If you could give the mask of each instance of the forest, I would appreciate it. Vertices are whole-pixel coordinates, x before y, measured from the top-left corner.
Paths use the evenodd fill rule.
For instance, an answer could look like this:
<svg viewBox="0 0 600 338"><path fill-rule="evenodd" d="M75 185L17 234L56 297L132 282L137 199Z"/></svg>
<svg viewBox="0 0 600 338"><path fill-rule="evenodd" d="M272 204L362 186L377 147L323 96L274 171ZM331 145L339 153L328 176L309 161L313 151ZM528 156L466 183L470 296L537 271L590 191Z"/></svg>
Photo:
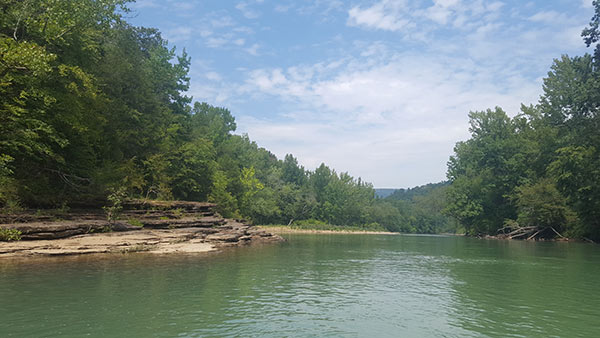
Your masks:
<svg viewBox="0 0 600 338"><path fill-rule="evenodd" d="M591 55L557 58L547 76L539 104L524 107L512 118L500 108L469 113L471 138L457 144L448 164L447 181L399 191L385 198L376 198L373 185L322 164L314 170L306 170L291 153L280 159L245 136L236 134L236 121L229 109L195 101L186 95L190 82L188 72L191 61L186 52L170 48L157 29L130 26L126 21L127 0L1 0L0 5L0 206L5 213L17 212L23 208L52 208L106 205L108 197L117 196L169 200L211 201L217 203L223 217L246 217L258 224L323 224L412 233L463 232L472 235L494 235L502 231L534 227L546 237L561 236L600 240L600 141L598 109L600 102L600 47ZM600 2L594 2L596 14L582 35L587 46L596 45L600 36Z"/></svg>

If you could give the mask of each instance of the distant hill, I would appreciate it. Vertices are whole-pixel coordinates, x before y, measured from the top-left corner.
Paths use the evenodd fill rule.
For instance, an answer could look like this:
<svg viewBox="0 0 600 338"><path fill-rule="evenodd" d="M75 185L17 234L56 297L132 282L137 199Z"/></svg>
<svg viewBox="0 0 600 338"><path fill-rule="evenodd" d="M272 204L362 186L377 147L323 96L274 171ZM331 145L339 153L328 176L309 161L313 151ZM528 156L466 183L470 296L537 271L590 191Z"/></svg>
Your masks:
<svg viewBox="0 0 600 338"><path fill-rule="evenodd" d="M375 196L379 198L385 198L393 194L397 189L391 188L375 188Z"/></svg>
<svg viewBox="0 0 600 338"><path fill-rule="evenodd" d="M425 195L437 188L449 185L448 180L443 182L426 184L426 185L405 189L382 189L385 190L392 190L392 193L388 194L385 198L396 200L412 200L416 196Z"/></svg>

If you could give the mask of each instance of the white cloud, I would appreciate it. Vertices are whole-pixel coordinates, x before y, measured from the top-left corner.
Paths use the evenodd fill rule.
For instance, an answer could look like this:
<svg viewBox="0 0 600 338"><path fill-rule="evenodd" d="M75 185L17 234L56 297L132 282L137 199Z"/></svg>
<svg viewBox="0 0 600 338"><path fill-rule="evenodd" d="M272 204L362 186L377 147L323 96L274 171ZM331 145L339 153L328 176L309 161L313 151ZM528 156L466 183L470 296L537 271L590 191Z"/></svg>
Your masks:
<svg viewBox="0 0 600 338"><path fill-rule="evenodd" d="M352 26L396 32L401 32L408 37L422 36L429 31L448 25L456 29L470 30L479 25L486 24L497 19L504 4L500 1L486 2L479 0L434 0L432 5L428 7L423 7L423 2L416 0L382 0L370 6L365 7L355 6L349 9L347 24Z"/></svg>
<svg viewBox="0 0 600 338"><path fill-rule="evenodd" d="M561 32L557 33L557 40L561 42L564 46L573 49L582 46L583 42L581 35L581 31L586 27L582 25L580 26L573 26L569 27Z"/></svg>
<svg viewBox="0 0 600 338"><path fill-rule="evenodd" d="M223 37L208 37L210 38L206 39L206 45L211 48L218 48L223 46L229 42L229 40Z"/></svg>
<svg viewBox="0 0 600 338"><path fill-rule="evenodd" d="M154 8L160 7L156 0L138 0L130 5L129 6L134 9Z"/></svg>
<svg viewBox="0 0 600 338"><path fill-rule="evenodd" d="M279 96L286 100L303 102L317 110L331 113L331 120L335 120L340 114L344 116L344 123L369 124L387 123L394 121L403 123L417 119L425 119L443 112L456 114L461 117L470 109L485 109L491 104L503 104L514 111L519 108L519 104L510 101L515 96L525 101L537 98L530 89L523 86L512 87L515 83L507 83L504 76L460 59L444 59L407 54L397 56L385 63L362 69L348 62L332 79L304 78L297 73L309 74L314 73L313 67L283 69L259 70L251 72L245 88L252 88L268 95Z"/></svg>
<svg viewBox="0 0 600 338"><path fill-rule="evenodd" d="M370 28L393 31L397 31L402 29L409 24L408 20L402 17L400 9L405 5L404 1L394 1L384 0L370 7L362 8L357 6L350 9L348 13L348 24L352 26L362 26Z"/></svg>
<svg viewBox="0 0 600 338"><path fill-rule="evenodd" d="M172 6L178 10L183 11L190 11L194 9L195 7L195 3L191 2L179 1L171 4L171 6Z"/></svg>
<svg viewBox="0 0 600 338"><path fill-rule="evenodd" d="M292 152L306 168L313 169L322 162L344 170L382 187L406 187L444 179L446 162L456 141L468 138L467 112L500 106L511 115L518 114L521 104L535 104L541 92L541 78L547 72L552 60L560 54L555 46L561 46L564 52L582 47L579 35L582 27L569 15L549 11L525 15L499 2L469 1L437 1L432 5L416 12L412 2L383 0L369 7L354 6L348 12L348 25L395 32L412 37L416 27L423 30L444 29L444 33L457 29L462 33L441 36L431 33L422 41L418 51L403 50L384 40L370 43L354 42L355 52L348 52L349 56L335 60L284 67L262 68L249 71L246 83L237 89L238 96L251 96L251 100L282 103L272 105L275 112L270 118L259 118L241 114L239 124L250 137L280 156ZM432 7L441 12L438 17L432 17Z"/></svg>
<svg viewBox="0 0 600 338"><path fill-rule="evenodd" d="M222 78L218 73L213 71L208 71L210 72L205 73L205 77L208 79L212 81L221 81L222 79Z"/></svg>
<svg viewBox="0 0 600 338"><path fill-rule="evenodd" d="M237 4L236 4L235 8L242 12L243 15L248 19L255 19L259 17L260 13L257 11L251 8L249 4L246 2L241 2Z"/></svg>
<svg viewBox="0 0 600 338"><path fill-rule="evenodd" d="M258 141L259 145L268 145L268 149L281 158L288 153L293 153L306 168L313 170L323 162L338 170L349 171L351 175L374 183L380 187L404 187L431 181L440 181L444 179L444 170L440 170L440 162L445 163L455 141L466 137L465 126L441 126L409 129L396 125L373 127L358 129L348 129L340 128L340 124L311 122L279 123L263 119L241 116L238 124L241 128L240 132L248 132L251 138Z"/></svg>
<svg viewBox="0 0 600 338"><path fill-rule="evenodd" d="M231 100L234 94L230 87L223 83L223 81L220 75L214 72L207 72L204 77L209 81L201 81L202 76L193 77L198 80L192 82L188 94L193 96L194 100L200 102L209 102L214 105L221 106L226 106L230 107Z"/></svg>
<svg viewBox="0 0 600 338"><path fill-rule="evenodd" d="M245 46L250 36L254 34L254 29L241 25L224 11L208 13L200 19L194 21L187 27L190 31L189 37L197 37L208 48L229 49L238 49L245 52L247 48Z"/></svg>
<svg viewBox="0 0 600 338"><path fill-rule="evenodd" d="M244 38L237 37L237 35L232 33L216 34L211 31L203 31L205 35L200 35L204 38L204 42L207 47L212 48L232 49L241 48L239 49L255 56L258 55L259 44L255 43L249 47L245 47L247 40Z"/></svg>
<svg viewBox="0 0 600 338"><path fill-rule="evenodd" d="M467 112L501 106L510 114L516 114L521 103L535 103L541 91L541 78L546 74L554 56L584 49L579 33L589 18L582 20L572 12L562 11L549 5L539 9L535 3L516 6L513 2L474 0L373 0L368 4L356 2L352 5L338 1L314 0L300 4L290 1L280 3L275 15L280 17L302 13L307 23L322 24L325 16L332 21L323 26L323 36L306 38L302 43L269 45L271 37L261 41L262 20L269 20L267 13L243 27L237 20L245 21L243 16L259 7L259 0L245 0L236 6L202 15L190 25L163 30L168 37L197 38L200 46L234 51L235 60L202 60L206 53L194 58L190 95L201 101L230 108L237 117L239 132L248 132L251 138L281 157L292 152L305 167L313 169L322 162L383 187L406 187L444 179L446 162L456 141L468 138ZM357 29L344 27L328 34L332 23L367 29L357 34ZM243 53L265 56L259 58L243 57ZM274 33L278 25L268 22ZM351 41L354 36L360 36L362 41ZM580 3L590 8L590 1ZM331 14L321 14L326 8ZM311 48L310 55L302 53Z"/></svg>
<svg viewBox="0 0 600 338"><path fill-rule="evenodd" d="M438 23L444 25L448 22L449 17L455 12L454 7L461 2L458 0L434 0L434 5L430 7L426 10L427 14L426 15L429 19Z"/></svg>
<svg viewBox="0 0 600 338"><path fill-rule="evenodd" d="M505 4L499 1L495 1L497 2L488 3L487 6L487 10L491 12L496 12L500 10L504 5Z"/></svg>
<svg viewBox="0 0 600 338"><path fill-rule="evenodd" d="M164 12L171 11L175 12L177 16L188 17L190 12L192 12L196 7L196 3L193 1L174 1L170 0L166 1L158 0L137 0L128 5L129 7L135 10L140 10L153 8L154 9L159 9Z"/></svg>
<svg viewBox="0 0 600 338"><path fill-rule="evenodd" d="M581 0L581 3L582 7L587 8L593 8L593 0Z"/></svg>
<svg viewBox="0 0 600 338"><path fill-rule="evenodd" d="M171 43L182 41L189 40L192 35L193 31L192 28L185 26L178 26L180 27L175 27L170 29L165 32L165 38Z"/></svg>
<svg viewBox="0 0 600 338"><path fill-rule="evenodd" d="M260 45L255 43L256 44L254 44L248 48L245 49L246 52L254 56L258 56L259 54L258 50L260 47Z"/></svg>
<svg viewBox="0 0 600 338"><path fill-rule="evenodd" d="M477 27L473 33L469 35L469 38L473 40L481 41L486 39L486 38L489 34L493 33L502 27L502 23L488 23Z"/></svg>
<svg viewBox="0 0 600 338"><path fill-rule="evenodd" d="M242 115L239 125L253 138L279 156L293 152L307 168L315 168L323 161L335 167L348 169L352 175L374 182L379 186L406 186L444 179L445 164L455 142L467 138L466 115L471 110L481 110L500 105L513 114L517 113L521 102L534 103L539 95L540 82L528 80L509 70L505 76L500 69L489 69L462 59L415 55L410 53L397 55L377 65L361 67L359 60L351 60L331 68L326 64L257 70L251 72L245 86L240 90L246 94L274 96L284 101L284 105L304 107L304 112L287 114L285 121L260 119ZM427 168L411 172L398 170L399 162L402 166Z"/></svg>
<svg viewBox="0 0 600 338"><path fill-rule="evenodd" d="M567 21L567 17L563 14L559 13L555 11L543 11L535 14L530 17L529 16L529 20L536 22L537 22L550 23L548 24Z"/></svg>
<svg viewBox="0 0 600 338"><path fill-rule="evenodd" d="M283 13L288 12L292 7L292 5L285 5L277 4L274 9L276 12Z"/></svg>

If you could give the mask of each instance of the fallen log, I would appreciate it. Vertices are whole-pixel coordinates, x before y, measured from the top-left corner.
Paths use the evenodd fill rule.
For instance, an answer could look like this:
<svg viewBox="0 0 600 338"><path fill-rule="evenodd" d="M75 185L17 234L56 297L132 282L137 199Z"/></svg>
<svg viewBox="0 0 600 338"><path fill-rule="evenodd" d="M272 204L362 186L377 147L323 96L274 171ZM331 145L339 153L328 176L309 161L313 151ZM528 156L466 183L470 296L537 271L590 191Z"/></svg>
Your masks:
<svg viewBox="0 0 600 338"><path fill-rule="evenodd" d="M508 239L513 239L525 237L529 237L530 236L537 231L538 231L538 227L532 226L528 226L530 227L520 227L515 230L512 231L506 235Z"/></svg>

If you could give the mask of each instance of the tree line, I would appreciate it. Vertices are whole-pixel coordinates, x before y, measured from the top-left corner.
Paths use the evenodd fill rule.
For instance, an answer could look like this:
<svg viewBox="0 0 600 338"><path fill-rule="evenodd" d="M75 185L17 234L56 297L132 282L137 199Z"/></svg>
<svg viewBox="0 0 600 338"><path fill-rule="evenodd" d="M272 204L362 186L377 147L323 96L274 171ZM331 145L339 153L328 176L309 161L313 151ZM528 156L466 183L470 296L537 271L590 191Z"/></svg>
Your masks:
<svg viewBox="0 0 600 338"><path fill-rule="evenodd" d="M414 202L376 199L372 185L343 172L339 173L323 164L313 171L304 169L291 154L281 160L243 135L235 135L236 122L229 110L204 103L194 102L185 94L189 86L188 72L190 60L185 51L179 53L169 47L157 29L130 26L123 17L129 12L127 0L90 0L72 1L50 0L2 0L0 4L0 206L7 213L23 207L98 206L107 203L106 197L112 194L158 199L174 199L216 202L225 217L249 217L257 223L292 224L303 222L414 232L435 232L423 218L431 213L422 210L431 207L439 208L437 200Z"/></svg>
<svg viewBox="0 0 600 338"><path fill-rule="evenodd" d="M473 235L495 234L506 229L537 227L567 236L600 239L600 141L598 109L600 102L600 49L597 45L594 54L556 59L544 83L543 94L537 105L524 106L514 118L499 108L469 113L471 138L457 144L448 163L447 182L398 191L386 198L376 198L373 185L322 164L314 170L306 170L291 153L280 159L244 135L235 135L236 120L228 109L194 101L185 94L189 87L188 72L191 60L186 53L170 48L157 29L132 26L125 21L128 0L1 0L0 5L0 209L10 213L22 207L98 206L105 204L109 195L117 193L140 198L215 201L224 217L247 217L260 224L290 224L317 223L404 232L433 233L458 231ZM582 35L588 47L597 43L600 35L600 2L594 1L596 14Z"/></svg>
<svg viewBox="0 0 600 338"><path fill-rule="evenodd" d="M537 105L522 106L520 112L512 118L500 108L477 111L469 113L471 138L464 142L457 143L448 164L447 176L450 182L446 212L458 220L466 233L474 235L487 234L494 235L507 229L511 230L528 227L538 229L544 237L564 236L600 240L600 47L597 43L600 36L600 1L594 1L595 13L589 25L581 34L588 48L596 43L594 53L574 57L564 56L555 60L543 84L543 93Z"/></svg>

